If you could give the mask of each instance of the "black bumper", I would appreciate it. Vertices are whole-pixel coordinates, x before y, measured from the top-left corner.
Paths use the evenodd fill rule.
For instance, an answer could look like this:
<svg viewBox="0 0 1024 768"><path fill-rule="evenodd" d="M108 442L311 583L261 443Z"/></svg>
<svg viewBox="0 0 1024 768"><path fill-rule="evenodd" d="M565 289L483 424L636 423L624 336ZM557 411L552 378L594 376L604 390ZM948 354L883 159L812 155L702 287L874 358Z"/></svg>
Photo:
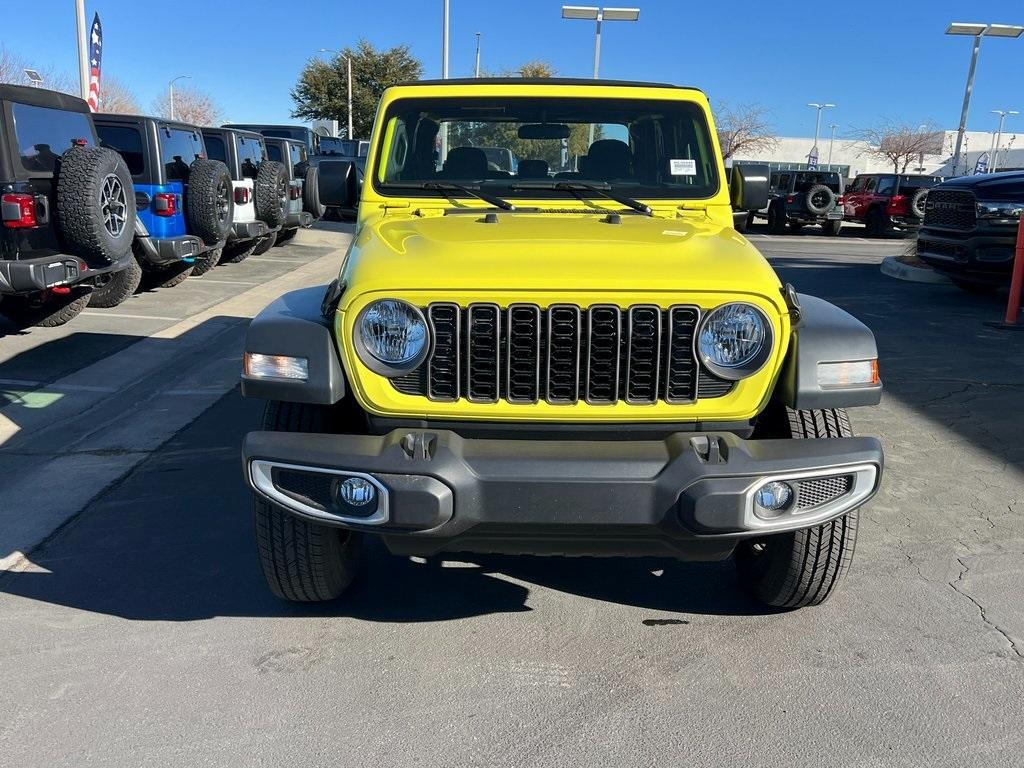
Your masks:
<svg viewBox="0 0 1024 768"><path fill-rule="evenodd" d="M442 551L612 555L663 555L714 559L728 556L738 539L817 525L862 504L877 491L883 461L881 446L873 437L820 440L743 440L730 433L676 433L661 441L557 441L465 439L450 431L397 430L383 436L254 432L246 436L244 451L247 481L257 492L293 514L329 524L379 533L394 553L427 555ZM753 492L768 478L786 478L796 491L791 510L767 520L754 511ZM362 476L377 487L377 503L362 510L347 506L335 496L337 484L350 476ZM804 488L825 488L818 481L849 477L848 491L824 503L803 507Z"/></svg>
<svg viewBox="0 0 1024 768"><path fill-rule="evenodd" d="M233 242L237 242L249 240L265 236L270 232L270 227L264 222L259 220L251 222L236 222L232 224L231 233L229 240Z"/></svg>
<svg viewBox="0 0 1024 768"><path fill-rule="evenodd" d="M314 223L314 217L308 212L303 211L299 212L293 212L287 214L284 228L309 227Z"/></svg>
<svg viewBox="0 0 1024 768"><path fill-rule="evenodd" d="M101 267L91 267L84 261L74 256L66 254L55 254L50 256L23 260L0 260L0 294L12 295L33 293L54 287L75 285L87 281L96 276L119 270L131 256L130 252L120 261Z"/></svg>
<svg viewBox="0 0 1024 768"><path fill-rule="evenodd" d="M211 249L201 238L191 235L184 235L173 238L136 237L136 242L139 246L140 258L155 266L165 266L184 261L191 261L201 254Z"/></svg>
<svg viewBox="0 0 1024 768"><path fill-rule="evenodd" d="M1017 229L1015 224L1005 226L978 228L969 232L948 231L925 227L919 231L917 254L922 260L938 270L959 277L997 284L1006 283L1012 271Z"/></svg>

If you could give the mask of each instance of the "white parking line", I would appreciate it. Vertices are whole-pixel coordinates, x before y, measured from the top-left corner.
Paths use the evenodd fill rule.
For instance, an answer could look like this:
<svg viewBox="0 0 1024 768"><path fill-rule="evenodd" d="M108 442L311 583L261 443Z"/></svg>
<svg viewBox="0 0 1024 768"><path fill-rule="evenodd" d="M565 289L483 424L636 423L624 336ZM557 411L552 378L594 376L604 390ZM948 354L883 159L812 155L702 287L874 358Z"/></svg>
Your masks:
<svg viewBox="0 0 1024 768"><path fill-rule="evenodd" d="M276 262L305 263L309 261L309 259L281 257L258 257L252 256L247 259L248 261L271 262Z"/></svg>
<svg viewBox="0 0 1024 768"><path fill-rule="evenodd" d="M64 392L88 392L109 393L117 391L117 388L85 385L78 385L54 383L48 383L36 381L11 379L0 379L0 386L5 387L17 387L26 390L46 389Z"/></svg>
<svg viewBox="0 0 1024 768"><path fill-rule="evenodd" d="M235 285L242 285L253 286L262 285L263 282L245 281L220 280L208 278L204 276L197 276L193 278L191 276L189 280L196 280L205 283Z"/></svg>
<svg viewBox="0 0 1024 768"><path fill-rule="evenodd" d="M122 313L108 312L104 310L85 310L82 314L88 316L107 317L161 321L169 321L176 322L182 319L178 317L143 315Z"/></svg>

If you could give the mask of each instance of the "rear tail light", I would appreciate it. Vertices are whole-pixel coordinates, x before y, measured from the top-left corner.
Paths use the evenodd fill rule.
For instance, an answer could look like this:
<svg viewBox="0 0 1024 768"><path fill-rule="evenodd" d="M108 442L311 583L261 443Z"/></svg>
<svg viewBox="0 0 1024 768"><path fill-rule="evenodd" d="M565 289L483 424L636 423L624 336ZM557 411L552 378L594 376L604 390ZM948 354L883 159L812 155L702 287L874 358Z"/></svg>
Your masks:
<svg viewBox="0 0 1024 768"><path fill-rule="evenodd" d="M250 192L248 188L244 187L235 189L234 196L235 204L244 205L248 203L250 199Z"/></svg>
<svg viewBox="0 0 1024 768"><path fill-rule="evenodd" d="M301 189L297 186L291 186L289 194L290 199L295 200L299 199L301 195Z"/></svg>
<svg viewBox="0 0 1024 768"><path fill-rule="evenodd" d="M907 207L907 197L904 195L898 194L893 196L889 199L888 208L890 212L905 212Z"/></svg>
<svg viewBox="0 0 1024 768"><path fill-rule="evenodd" d="M844 205L845 199L844 197L845 196L841 195L837 197L836 204L840 206Z"/></svg>
<svg viewBox="0 0 1024 768"><path fill-rule="evenodd" d="M793 195L789 195L786 199L787 203L791 203L795 202L795 198Z"/></svg>
<svg viewBox="0 0 1024 768"><path fill-rule="evenodd" d="M169 217L174 216L177 212L177 195L172 193L156 193L153 199L154 211L156 215Z"/></svg>
<svg viewBox="0 0 1024 768"><path fill-rule="evenodd" d="M32 195L21 193L6 193L0 199L2 206L2 218L4 226L12 229L23 228L32 228L38 225L35 199Z"/></svg>

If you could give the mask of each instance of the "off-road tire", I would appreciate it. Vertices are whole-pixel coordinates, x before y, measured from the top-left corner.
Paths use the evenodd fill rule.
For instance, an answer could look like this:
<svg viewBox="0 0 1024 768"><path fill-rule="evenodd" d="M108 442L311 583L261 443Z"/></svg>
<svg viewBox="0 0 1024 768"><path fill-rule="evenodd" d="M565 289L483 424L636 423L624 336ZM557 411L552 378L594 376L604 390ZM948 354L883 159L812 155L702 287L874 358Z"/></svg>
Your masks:
<svg viewBox="0 0 1024 768"><path fill-rule="evenodd" d="M919 220L923 220L925 213L926 198L929 190L927 188L917 189L908 202L908 211L909 215Z"/></svg>
<svg viewBox="0 0 1024 768"><path fill-rule="evenodd" d="M886 218L881 209L876 207L869 210L865 223L866 229L866 236L870 238L881 238L885 237L887 229Z"/></svg>
<svg viewBox="0 0 1024 768"><path fill-rule="evenodd" d="M190 167L185 203L186 215L191 233L197 235L208 245L215 245L226 240L232 224L234 203L232 182L227 166L221 161L202 159L196 159Z"/></svg>
<svg viewBox="0 0 1024 768"><path fill-rule="evenodd" d="M797 221L789 221L788 224L788 228L791 233L796 234L802 232L804 226L804 223Z"/></svg>
<svg viewBox="0 0 1024 768"><path fill-rule="evenodd" d="M319 186L319 169L315 166L309 166L304 178L303 191L303 206L304 210L312 215L315 220L319 220L325 215L326 207L321 202Z"/></svg>
<svg viewBox="0 0 1024 768"><path fill-rule="evenodd" d="M119 154L109 149L93 147L75 147L62 154L56 174L56 225L69 252L88 261L107 263L116 262L131 249L134 237L136 214L134 189L128 168ZM108 220L102 202L106 193L105 186L109 180L120 186L121 194L118 214L122 219L120 229L113 232L107 229Z"/></svg>
<svg viewBox="0 0 1024 768"><path fill-rule="evenodd" d="M223 248L213 248L199 255L193 263L192 271L190 276L197 277L202 275L210 271L220 263L222 258Z"/></svg>
<svg viewBox="0 0 1024 768"><path fill-rule="evenodd" d="M823 184L817 184L808 189L804 196L804 205L807 211L816 215L823 215L831 209L836 200L835 193L827 186ZM822 198L823 202L815 202L815 198Z"/></svg>
<svg viewBox="0 0 1024 768"><path fill-rule="evenodd" d="M172 288L182 283L193 273L194 265L184 262L179 262L165 266L144 268L143 284L146 289L163 288Z"/></svg>
<svg viewBox="0 0 1024 768"><path fill-rule="evenodd" d="M270 250L275 245L279 232L272 232L262 239L260 241L253 251L251 255L255 256L259 256Z"/></svg>
<svg viewBox="0 0 1024 768"><path fill-rule="evenodd" d="M284 229L278 232L274 246L281 246L285 245L294 238L299 228L291 228L289 229Z"/></svg>
<svg viewBox="0 0 1024 768"><path fill-rule="evenodd" d="M787 224L785 214L780 203L777 203L769 208L768 217L768 228L770 234L780 235L785 233Z"/></svg>
<svg viewBox="0 0 1024 768"><path fill-rule="evenodd" d="M272 229L283 225L287 216L288 194L288 171L282 163L274 161L265 161L260 164L254 184L254 201L257 218L265 222Z"/></svg>
<svg viewBox="0 0 1024 768"><path fill-rule="evenodd" d="M304 602L328 601L339 597L351 583L356 572L362 536L338 527L319 524L296 517L254 493L253 504L255 531L260 562L269 587L276 596L289 601ZM265 409L263 430L290 432L320 432L330 430L330 413L324 406L278 402L271 401Z"/></svg>
<svg viewBox="0 0 1024 768"><path fill-rule="evenodd" d="M36 327L55 327L62 326L76 317L86 308L90 296L79 289L72 289L71 294L63 295L52 294L47 297L40 293L27 296L6 296L0 299L0 312L19 328Z"/></svg>
<svg viewBox="0 0 1024 768"><path fill-rule="evenodd" d="M833 237L839 235L841 231L843 222L840 220L830 220L820 224L825 235Z"/></svg>
<svg viewBox="0 0 1024 768"><path fill-rule="evenodd" d="M143 277L143 270L137 259L133 255L124 269L108 275L105 283L93 289L88 298L88 306L96 308L112 308L120 305L136 292L139 288Z"/></svg>
<svg viewBox="0 0 1024 768"><path fill-rule="evenodd" d="M792 609L819 604L828 599L849 567L855 549L858 517L858 510L854 509L837 519L815 527L742 541L737 548L734 557L742 585L759 601L773 607ZM849 437L854 434L844 409L794 410L786 408L784 413L779 414L783 432L787 431L792 439Z"/></svg>
<svg viewBox="0 0 1024 768"><path fill-rule="evenodd" d="M255 239L243 245L237 245L225 247L221 259L221 263L238 263L243 261L251 255L253 255L261 242L261 239Z"/></svg>

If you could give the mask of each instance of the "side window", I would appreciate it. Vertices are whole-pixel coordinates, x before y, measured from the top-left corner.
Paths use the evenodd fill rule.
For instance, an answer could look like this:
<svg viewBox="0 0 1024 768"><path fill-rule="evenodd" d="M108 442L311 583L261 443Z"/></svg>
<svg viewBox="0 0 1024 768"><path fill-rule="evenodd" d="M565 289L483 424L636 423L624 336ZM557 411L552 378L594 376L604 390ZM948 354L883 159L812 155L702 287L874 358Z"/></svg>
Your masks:
<svg viewBox="0 0 1024 768"><path fill-rule="evenodd" d="M864 177L856 177L853 181L848 188L848 192L857 192L861 190L864 182Z"/></svg>
<svg viewBox="0 0 1024 768"><path fill-rule="evenodd" d="M282 154L279 145L275 144L267 144L267 156L269 160L277 162L282 162Z"/></svg>
<svg viewBox="0 0 1024 768"><path fill-rule="evenodd" d="M255 178L258 173L258 167L263 159L263 147L260 140L251 136L235 135L235 143L242 175L247 178Z"/></svg>
<svg viewBox="0 0 1024 768"><path fill-rule="evenodd" d="M118 152L124 160L131 174L135 176L143 174L145 167L145 158L142 139L140 131L136 127L121 125L97 125L96 129L100 140L100 145Z"/></svg>
<svg viewBox="0 0 1024 768"><path fill-rule="evenodd" d="M15 133L21 164L25 170L52 173L58 158L78 142L94 145L94 135L91 121L86 113L74 112L14 102L12 106Z"/></svg>
<svg viewBox="0 0 1024 768"><path fill-rule="evenodd" d="M896 187L896 179L892 176L887 176L880 179L879 180L877 188L877 193L881 195L891 195L895 193Z"/></svg>
<svg viewBox="0 0 1024 768"><path fill-rule="evenodd" d="M864 191L869 192L874 192L878 181L877 177L870 177L865 185Z"/></svg>
<svg viewBox="0 0 1024 768"><path fill-rule="evenodd" d="M187 182L191 165L195 160L203 156L204 152L204 146L198 131L180 128L173 128L165 126L159 126L159 135L161 159L168 180L179 180Z"/></svg>
<svg viewBox="0 0 1024 768"><path fill-rule="evenodd" d="M293 166L305 161L306 159L306 151L304 146L294 143L289 143L289 152Z"/></svg>
<svg viewBox="0 0 1024 768"><path fill-rule="evenodd" d="M207 150L208 158L227 163L226 148L224 142L220 136L211 134L204 134L204 142Z"/></svg>
<svg viewBox="0 0 1024 768"><path fill-rule="evenodd" d="M776 173L772 173L770 176L770 187L773 189L777 189L779 185L779 180L780 174Z"/></svg>
<svg viewBox="0 0 1024 768"><path fill-rule="evenodd" d="M778 188L783 191L788 190L789 186L790 186L791 176L790 174L780 174L778 182Z"/></svg>

